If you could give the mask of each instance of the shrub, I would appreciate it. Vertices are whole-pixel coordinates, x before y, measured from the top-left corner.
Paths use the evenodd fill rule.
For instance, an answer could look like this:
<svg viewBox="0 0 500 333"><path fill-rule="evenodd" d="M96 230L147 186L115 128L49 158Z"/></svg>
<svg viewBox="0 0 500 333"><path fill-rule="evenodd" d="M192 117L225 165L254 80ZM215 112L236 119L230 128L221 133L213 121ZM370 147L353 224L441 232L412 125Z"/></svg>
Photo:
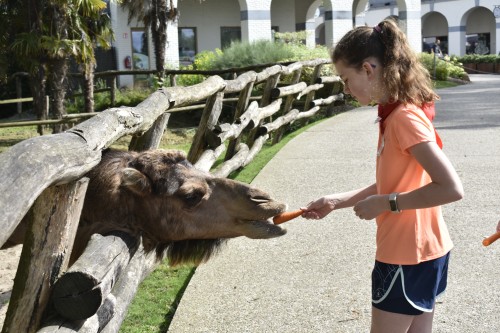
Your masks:
<svg viewBox="0 0 500 333"><path fill-rule="evenodd" d="M456 57L459 62L464 63L496 63L500 63L500 56L494 55L484 55L472 54L468 54L463 56L458 56Z"/></svg>
<svg viewBox="0 0 500 333"><path fill-rule="evenodd" d="M276 63L293 57L293 53L284 43L276 43L266 40L261 40L249 43L234 42L222 53L217 55L213 62L213 66L212 69L225 69L243 67L260 64Z"/></svg>
<svg viewBox="0 0 500 333"><path fill-rule="evenodd" d="M433 54L421 53L420 55L420 59L422 63L433 77L435 75L435 80L441 80L445 81L450 77L459 79L463 79L467 77L466 73L461 62L459 61L457 57L446 57L443 59L435 59ZM434 66L436 67L434 70Z"/></svg>

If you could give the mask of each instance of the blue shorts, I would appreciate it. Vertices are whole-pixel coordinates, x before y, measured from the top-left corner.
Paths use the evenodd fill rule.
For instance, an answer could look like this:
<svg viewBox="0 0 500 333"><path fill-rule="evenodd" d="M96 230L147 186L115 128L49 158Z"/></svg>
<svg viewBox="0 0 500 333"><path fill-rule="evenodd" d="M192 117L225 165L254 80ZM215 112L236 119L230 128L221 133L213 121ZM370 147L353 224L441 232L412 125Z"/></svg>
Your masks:
<svg viewBox="0 0 500 333"><path fill-rule="evenodd" d="M424 312L432 312L435 304L436 297L445 291L447 283L448 264L450 252L442 257L414 265L400 265L388 264L376 261L372 274L372 303L373 307L385 311L396 313L411 315L418 315Z"/></svg>

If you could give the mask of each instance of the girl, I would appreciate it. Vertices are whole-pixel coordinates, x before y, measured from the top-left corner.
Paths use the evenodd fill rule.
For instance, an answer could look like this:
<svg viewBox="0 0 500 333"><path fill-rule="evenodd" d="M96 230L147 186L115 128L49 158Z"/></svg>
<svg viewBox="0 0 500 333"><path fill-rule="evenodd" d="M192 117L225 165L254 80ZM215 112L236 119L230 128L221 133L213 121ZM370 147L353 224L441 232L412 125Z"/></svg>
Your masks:
<svg viewBox="0 0 500 333"><path fill-rule="evenodd" d="M363 105L378 103L379 137L377 154L375 183L366 187L348 192L326 195L308 204L302 217L312 219L321 219L335 209L352 207L357 217L364 220L376 219L377 226L375 263L372 275L372 333L403 332L431 333L435 299L446 287L449 253L453 246L441 213L441 205L462 199L463 193L462 184L454 168L441 149L441 142L431 123L434 113L434 100L439 98L433 90L428 71L420 64L417 54L413 52L404 34L393 20L385 20L373 28L364 26L355 28L343 37L333 50L332 60L338 74L344 82L344 92L354 97Z"/></svg>

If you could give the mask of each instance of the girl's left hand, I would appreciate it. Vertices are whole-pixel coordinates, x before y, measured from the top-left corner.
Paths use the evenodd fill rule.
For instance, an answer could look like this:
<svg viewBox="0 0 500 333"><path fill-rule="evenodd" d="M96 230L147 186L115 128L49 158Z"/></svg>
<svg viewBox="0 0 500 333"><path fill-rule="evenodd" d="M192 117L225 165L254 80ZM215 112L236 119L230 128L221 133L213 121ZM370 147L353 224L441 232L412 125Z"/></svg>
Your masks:
<svg viewBox="0 0 500 333"><path fill-rule="evenodd" d="M389 208L389 203L388 199L386 195L373 195L368 197L365 199L361 200L354 205L353 209L356 215L361 219L365 220L369 220L373 219L382 213Z"/></svg>

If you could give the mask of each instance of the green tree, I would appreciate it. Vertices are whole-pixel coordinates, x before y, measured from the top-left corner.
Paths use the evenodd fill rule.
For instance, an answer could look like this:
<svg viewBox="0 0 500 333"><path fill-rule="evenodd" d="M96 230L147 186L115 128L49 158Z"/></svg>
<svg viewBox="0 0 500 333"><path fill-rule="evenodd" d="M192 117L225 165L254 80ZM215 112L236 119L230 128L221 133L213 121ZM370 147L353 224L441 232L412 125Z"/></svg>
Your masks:
<svg viewBox="0 0 500 333"><path fill-rule="evenodd" d="M167 23L176 19L178 15L177 9L172 0L122 0L121 6L128 11L128 23L130 24L134 18L143 23L145 28L149 28L151 32L153 41L156 64L156 68L159 77L163 77L165 68L165 53L167 42Z"/></svg>
<svg viewBox="0 0 500 333"><path fill-rule="evenodd" d="M83 69L88 72L95 62L93 47L98 40L103 41L106 34L103 29L104 20L100 21L102 12L107 6L104 1L97 0L2 0L0 7L1 20L5 26L7 36L0 41L14 61L18 63L19 67L28 72L30 85L34 101L33 106L39 119L47 119L48 111L44 96L49 95L51 100L51 108L56 118L60 118L66 113L64 104L69 60L73 56L80 64L84 64ZM58 125L53 128L55 133L65 130L63 125ZM39 132L43 135L43 128L39 127Z"/></svg>

